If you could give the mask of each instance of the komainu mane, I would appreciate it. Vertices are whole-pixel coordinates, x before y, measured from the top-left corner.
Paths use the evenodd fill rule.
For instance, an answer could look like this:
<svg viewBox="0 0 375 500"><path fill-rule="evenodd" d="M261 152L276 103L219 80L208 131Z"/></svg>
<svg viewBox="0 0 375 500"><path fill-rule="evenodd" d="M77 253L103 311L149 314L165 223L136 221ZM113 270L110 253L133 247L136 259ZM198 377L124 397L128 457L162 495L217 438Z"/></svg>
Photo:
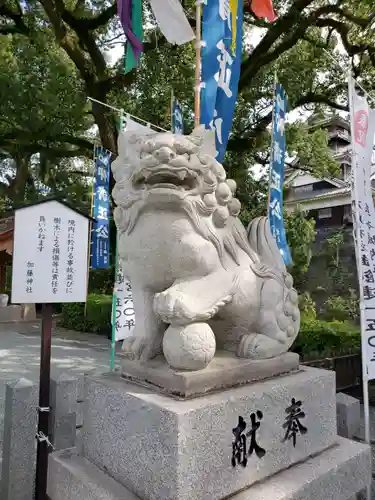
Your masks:
<svg viewBox="0 0 375 500"><path fill-rule="evenodd" d="M241 206L239 200L235 198L236 182L227 178L224 168L215 159L213 135L199 127L190 137L166 133L136 134L132 132L122 134L119 139L119 155L112 166L116 184L112 195L117 205L114 213L119 236L119 255L124 272L132 282L136 322L135 334L123 342L123 354L129 358L147 360L163 352L171 366L182 369L199 369L207 365L217 348L233 352L239 357L262 359L280 355L289 349L298 334L300 318L297 293L293 288L293 281L286 269L265 217L254 219L246 231L238 217Z"/></svg>

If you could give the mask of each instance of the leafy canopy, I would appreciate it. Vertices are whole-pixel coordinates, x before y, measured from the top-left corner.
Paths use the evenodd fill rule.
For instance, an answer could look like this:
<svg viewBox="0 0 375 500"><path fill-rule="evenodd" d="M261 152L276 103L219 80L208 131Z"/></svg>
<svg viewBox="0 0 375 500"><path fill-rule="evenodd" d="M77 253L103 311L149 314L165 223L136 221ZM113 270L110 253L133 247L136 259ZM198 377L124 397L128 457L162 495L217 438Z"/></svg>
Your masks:
<svg viewBox="0 0 375 500"><path fill-rule="evenodd" d="M168 45L157 27L145 2L145 49L140 67L126 76L123 72L123 55L113 65L107 58L108 49L123 41L123 33L116 14L116 2L107 0L28 0L26 4L15 0L3 0L0 5L0 55L4 79L0 76L0 96L6 95L6 102L0 102L5 119L0 128L0 149L13 156L38 153L43 166L43 155L55 150L46 170L53 171L60 158L80 154L89 147L85 131L89 124L96 123L103 146L117 153L117 116L110 110L97 103L92 104L91 115L87 115L86 97L91 96L100 101L110 103L155 124L168 129L170 125L169 106L172 88L183 105L187 130L193 127L194 61L194 44L175 47ZM290 111L326 114L327 110L347 112L346 79L342 69L348 65L360 82L370 90L374 91L375 48L373 30L375 14L371 0L273 0L279 19L274 23L258 20L248 11L245 15L245 40L238 100L225 166L230 175L237 180L239 196L244 206L244 219L265 211L266 182L254 179L251 166L268 164L270 152L269 128L272 120L272 91L275 72L288 94ZM287 127L288 151L289 158L299 157L304 167L319 176L335 175L337 168L328 151L326 133L320 130L312 132L301 119ZM298 214L288 230L290 238L301 236L302 215ZM194 27L194 0L186 0L182 3ZM294 256L302 269L308 254ZM313 227L306 226L303 234L312 235ZM11 88L13 73L15 88Z"/></svg>

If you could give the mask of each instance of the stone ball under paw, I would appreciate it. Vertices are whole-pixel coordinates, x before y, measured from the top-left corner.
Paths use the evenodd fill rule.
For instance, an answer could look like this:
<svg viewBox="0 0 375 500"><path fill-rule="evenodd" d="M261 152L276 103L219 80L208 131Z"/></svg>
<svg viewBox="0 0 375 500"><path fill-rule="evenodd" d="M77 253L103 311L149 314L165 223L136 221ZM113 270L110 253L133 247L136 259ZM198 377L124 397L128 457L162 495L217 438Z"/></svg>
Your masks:
<svg viewBox="0 0 375 500"><path fill-rule="evenodd" d="M200 370L206 367L214 357L216 348L216 342L214 334L210 326L206 323L193 323L186 326L175 325L177 326L169 326L164 335L163 342L163 351L166 359L171 368L183 370Z"/></svg>

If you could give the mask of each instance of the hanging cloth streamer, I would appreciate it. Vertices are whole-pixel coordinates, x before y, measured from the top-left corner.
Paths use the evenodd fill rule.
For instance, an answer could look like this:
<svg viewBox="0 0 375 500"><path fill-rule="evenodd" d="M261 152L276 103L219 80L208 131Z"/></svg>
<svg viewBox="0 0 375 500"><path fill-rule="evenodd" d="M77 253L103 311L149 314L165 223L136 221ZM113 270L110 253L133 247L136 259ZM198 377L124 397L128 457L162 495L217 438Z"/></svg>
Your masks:
<svg viewBox="0 0 375 500"><path fill-rule="evenodd" d="M161 31L169 43L174 44L181 45L191 41L195 38L195 35L184 12L181 4L179 0L148 0L152 9L157 22Z"/></svg>
<svg viewBox="0 0 375 500"><path fill-rule="evenodd" d="M117 4L118 14L128 42L132 48L134 53L135 59L138 60L143 48L142 40L135 34L134 26L132 26L132 18L133 4L132 0L117 0Z"/></svg>
<svg viewBox="0 0 375 500"><path fill-rule="evenodd" d="M272 0L250 0L250 8L257 18L266 18L269 22L273 22L277 19L277 15L276 15L272 4Z"/></svg>

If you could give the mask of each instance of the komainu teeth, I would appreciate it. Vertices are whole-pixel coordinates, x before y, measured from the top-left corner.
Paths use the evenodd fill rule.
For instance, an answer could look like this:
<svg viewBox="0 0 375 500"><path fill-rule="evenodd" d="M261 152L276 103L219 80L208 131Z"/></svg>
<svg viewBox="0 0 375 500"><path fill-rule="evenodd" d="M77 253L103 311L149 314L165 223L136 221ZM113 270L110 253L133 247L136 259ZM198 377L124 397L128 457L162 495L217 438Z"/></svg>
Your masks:
<svg viewBox="0 0 375 500"><path fill-rule="evenodd" d="M179 168L188 168L189 165L188 158L184 158L183 156L177 156L177 157L170 160L169 163L172 167Z"/></svg>

